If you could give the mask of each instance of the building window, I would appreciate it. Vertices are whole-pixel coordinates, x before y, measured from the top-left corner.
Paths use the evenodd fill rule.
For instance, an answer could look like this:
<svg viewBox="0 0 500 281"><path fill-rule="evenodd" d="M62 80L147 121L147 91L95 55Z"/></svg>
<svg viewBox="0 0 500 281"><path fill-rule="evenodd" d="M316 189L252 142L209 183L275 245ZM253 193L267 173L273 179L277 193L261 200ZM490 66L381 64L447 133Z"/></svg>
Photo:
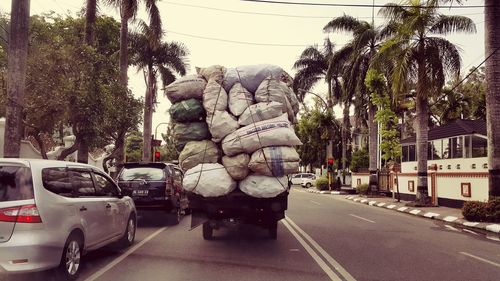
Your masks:
<svg viewBox="0 0 500 281"><path fill-rule="evenodd" d="M414 192L414 181L408 181L408 191L413 192Z"/></svg>
<svg viewBox="0 0 500 281"><path fill-rule="evenodd" d="M461 183L461 193L463 197L471 197L471 183Z"/></svg>
<svg viewBox="0 0 500 281"><path fill-rule="evenodd" d="M416 156L415 145L409 145L408 150L408 161L413 162L411 161L416 161Z"/></svg>
<svg viewBox="0 0 500 281"><path fill-rule="evenodd" d="M442 140L436 140L432 141L432 155L431 159L436 160L442 159L442 151L443 149L442 144Z"/></svg>
<svg viewBox="0 0 500 281"><path fill-rule="evenodd" d="M408 162L408 146L402 146L402 162Z"/></svg>
<svg viewBox="0 0 500 281"><path fill-rule="evenodd" d="M357 181L357 186L360 186L361 184L361 179L358 178Z"/></svg>
<svg viewBox="0 0 500 281"><path fill-rule="evenodd" d="M461 137L457 137L451 138L449 143L451 148L451 158L463 158L463 137L459 136Z"/></svg>
<svg viewBox="0 0 500 281"><path fill-rule="evenodd" d="M478 157L486 157L487 155L487 139L481 137L475 136L471 136L471 153L473 158Z"/></svg>
<svg viewBox="0 0 500 281"><path fill-rule="evenodd" d="M450 143L451 145L450 139L442 139L442 159L450 159L451 157L451 148Z"/></svg>

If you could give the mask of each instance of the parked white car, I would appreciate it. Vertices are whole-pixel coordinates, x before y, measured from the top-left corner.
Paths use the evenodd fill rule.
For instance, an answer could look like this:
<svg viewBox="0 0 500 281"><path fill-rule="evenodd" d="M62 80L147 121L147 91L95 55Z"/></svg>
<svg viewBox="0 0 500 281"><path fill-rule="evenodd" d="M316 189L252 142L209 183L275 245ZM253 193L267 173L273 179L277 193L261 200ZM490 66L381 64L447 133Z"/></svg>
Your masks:
<svg viewBox="0 0 500 281"><path fill-rule="evenodd" d="M315 174L309 173L299 173L294 175L293 174L291 181L293 185L300 185L303 187L309 188L315 185L316 178Z"/></svg>
<svg viewBox="0 0 500 281"><path fill-rule="evenodd" d="M121 191L114 181L105 173L90 165L62 161L22 159L0 159L0 271L15 272L24 272L39 271L54 268L59 280L73 280L77 278L81 267L81 257L85 252L96 249L114 242L119 242L124 248L134 243L136 227L136 211L134 203L130 197L120 195Z"/></svg>

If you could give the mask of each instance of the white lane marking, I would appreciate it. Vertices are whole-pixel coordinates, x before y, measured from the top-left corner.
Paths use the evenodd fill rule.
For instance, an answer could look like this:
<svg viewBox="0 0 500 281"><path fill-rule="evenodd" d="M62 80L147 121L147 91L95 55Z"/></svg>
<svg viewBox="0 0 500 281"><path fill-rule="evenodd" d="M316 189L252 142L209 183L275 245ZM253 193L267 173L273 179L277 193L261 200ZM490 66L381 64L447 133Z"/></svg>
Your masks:
<svg viewBox="0 0 500 281"><path fill-rule="evenodd" d="M452 222L458 219L457 217L453 216L448 216L443 219L443 220L448 222Z"/></svg>
<svg viewBox="0 0 500 281"><path fill-rule="evenodd" d="M455 231L459 231L460 230L452 226L448 225L444 225L445 227L451 230Z"/></svg>
<svg viewBox="0 0 500 281"><path fill-rule="evenodd" d="M100 277L101 276L106 272L115 266L142 246L151 240L167 228L168 227L162 227L131 248L121 255L115 259L103 268L96 272L85 280L86 281L93 281Z"/></svg>
<svg viewBox="0 0 500 281"><path fill-rule="evenodd" d="M299 252L299 249L293 248L295 249L289 249L290 252Z"/></svg>
<svg viewBox="0 0 500 281"><path fill-rule="evenodd" d="M477 235L479 234L475 232L467 229L463 229L463 231L476 235Z"/></svg>
<svg viewBox="0 0 500 281"><path fill-rule="evenodd" d="M309 201L317 205L323 205L321 203L311 200Z"/></svg>
<svg viewBox="0 0 500 281"><path fill-rule="evenodd" d="M407 207L401 207L397 209L398 211L403 212L409 208Z"/></svg>
<svg viewBox="0 0 500 281"><path fill-rule="evenodd" d="M356 279L332 257L314 240L304 231L287 216L285 216L286 220L300 233L304 236L304 238L308 240L311 245L327 260L330 264L333 267L339 272L346 281L356 281Z"/></svg>
<svg viewBox="0 0 500 281"><path fill-rule="evenodd" d="M500 233L500 224L491 224L486 226L486 230L491 231L496 233Z"/></svg>
<svg viewBox="0 0 500 281"><path fill-rule="evenodd" d="M424 216L424 217L431 218L439 216L439 214L431 212L427 212L429 213L425 213Z"/></svg>
<svg viewBox="0 0 500 281"><path fill-rule="evenodd" d="M387 204L385 203L381 203L377 204L378 207L382 207Z"/></svg>
<svg viewBox="0 0 500 281"><path fill-rule="evenodd" d="M417 209L416 209L411 211L410 210L410 214L416 215L420 213L422 211Z"/></svg>
<svg viewBox="0 0 500 281"><path fill-rule="evenodd" d="M496 236L489 234L487 234L486 237L487 239L495 241L500 241L500 238Z"/></svg>
<svg viewBox="0 0 500 281"><path fill-rule="evenodd" d="M376 222L371 220L358 216L353 214L349 214L349 215L357 218L371 223L375 223Z"/></svg>
<svg viewBox="0 0 500 281"><path fill-rule="evenodd" d="M304 240L289 224L286 220L282 220L283 225L284 225L298 241L321 268L328 276L331 280L343 280L338 276L337 276L329 266L321 258Z"/></svg>
<svg viewBox="0 0 500 281"><path fill-rule="evenodd" d="M500 264L483 258L470 254L466 252L459 252L459 253L473 258L481 261L492 265L500 268Z"/></svg>
<svg viewBox="0 0 500 281"><path fill-rule="evenodd" d="M377 202L375 201L370 201L368 204L371 206L375 205Z"/></svg>
<svg viewBox="0 0 500 281"><path fill-rule="evenodd" d="M478 222L464 222L463 225L468 226L474 227L475 226L479 224Z"/></svg>
<svg viewBox="0 0 500 281"><path fill-rule="evenodd" d="M385 207L388 209L392 209L396 207L396 205L392 204L388 206Z"/></svg>

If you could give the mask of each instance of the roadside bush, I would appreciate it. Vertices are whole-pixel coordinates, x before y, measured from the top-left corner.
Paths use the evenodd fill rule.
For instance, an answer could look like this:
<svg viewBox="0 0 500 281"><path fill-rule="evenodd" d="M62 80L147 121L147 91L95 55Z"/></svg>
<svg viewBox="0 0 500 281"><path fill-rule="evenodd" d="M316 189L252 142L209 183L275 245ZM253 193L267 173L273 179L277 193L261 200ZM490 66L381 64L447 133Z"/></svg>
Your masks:
<svg viewBox="0 0 500 281"><path fill-rule="evenodd" d="M329 188L328 185L328 179L325 177L321 177L317 179L316 180L316 188L321 191L330 189Z"/></svg>
<svg viewBox="0 0 500 281"><path fill-rule="evenodd" d="M489 201L490 202L471 201L465 202L462 209L462 213L465 218L470 221L483 222L500 222L500 198L496 198Z"/></svg>
<svg viewBox="0 0 500 281"><path fill-rule="evenodd" d="M360 194L366 195L368 192L368 184L366 183L362 184L361 184L356 187L356 191L359 195Z"/></svg>

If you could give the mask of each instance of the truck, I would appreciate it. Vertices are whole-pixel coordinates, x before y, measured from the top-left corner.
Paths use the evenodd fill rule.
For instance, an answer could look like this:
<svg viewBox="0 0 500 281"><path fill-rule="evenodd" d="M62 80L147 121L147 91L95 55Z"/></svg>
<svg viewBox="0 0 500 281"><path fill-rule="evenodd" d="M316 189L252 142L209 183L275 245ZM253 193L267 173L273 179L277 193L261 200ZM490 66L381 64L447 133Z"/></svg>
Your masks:
<svg viewBox="0 0 500 281"><path fill-rule="evenodd" d="M288 197L290 186L289 180L288 188L283 192L277 196L270 198L256 198L248 195L237 189L227 195L218 197L205 197L192 193L188 193L189 205L191 212L191 227L193 228L202 224L203 232L203 238L210 241L213 237L213 231L230 224L253 224L267 229L271 240L277 240L278 221L285 218L285 212L288 207Z"/></svg>

